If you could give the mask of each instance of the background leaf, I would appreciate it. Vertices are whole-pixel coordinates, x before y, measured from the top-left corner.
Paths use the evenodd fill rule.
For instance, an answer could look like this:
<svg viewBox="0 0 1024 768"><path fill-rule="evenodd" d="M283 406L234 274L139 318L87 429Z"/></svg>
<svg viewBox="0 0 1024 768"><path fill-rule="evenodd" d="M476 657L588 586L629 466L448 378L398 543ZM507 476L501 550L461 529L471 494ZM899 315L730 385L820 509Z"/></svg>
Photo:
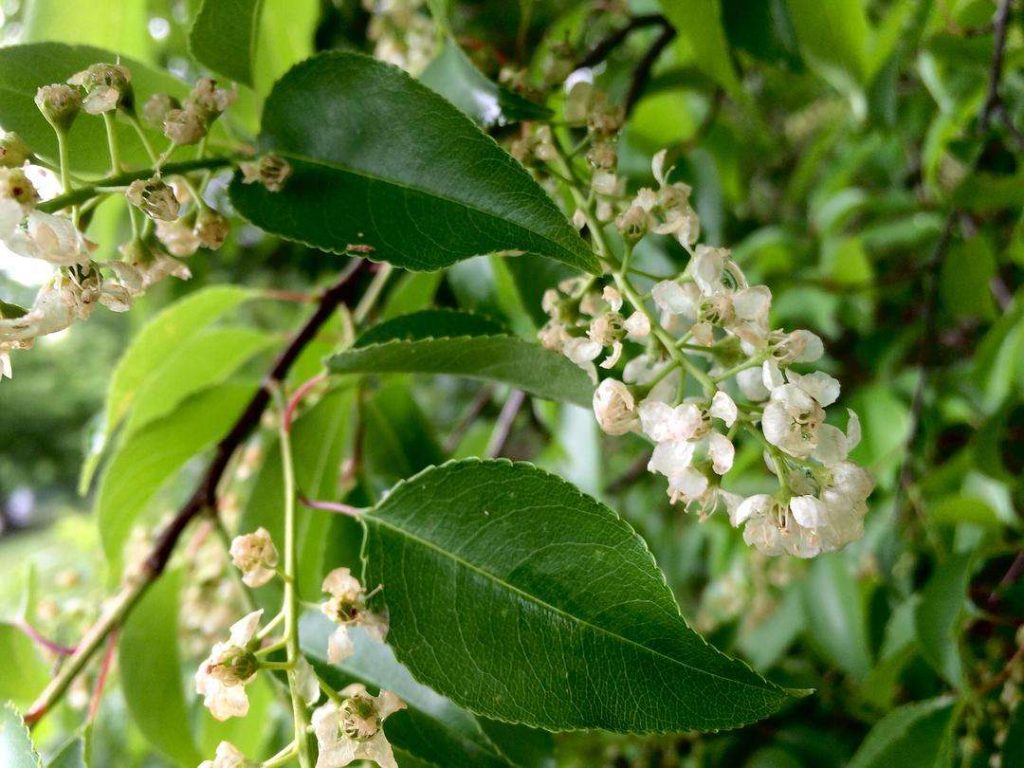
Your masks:
<svg viewBox="0 0 1024 768"><path fill-rule="evenodd" d="M214 71L246 85L252 86L259 27L261 19L262 0L202 0L189 35L189 48L197 60Z"/></svg>
<svg viewBox="0 0 1024 768"><path fill-rule="evenodd" d="M593 385L585 373L566 358L537 344L509 335L474 335L483 329L479 318L446 312L437 330L441 333L459 333L454 336L431 337L435 331L416 322L416 317L439 318L437 314L415 315L411 319L395 318L370 330L369 342L358 339L355 346L330 358L327 366L336 373L417 373L458 375L507 383L539 397L590 406L593 395ZM369 343L388 338L393 340Z"/></svg>
<svg viewBox="0 0 1024 768"><path fill-rule="evenodd" d="M521 463L465 461L431 469L396 487L378 506L361 518L366 528L366 584L380 586L392 620L389 641L399 658L418 679L474 711L495 718L555 730L594 728L632 732L730 728L764 717L782 705L788 694L708 645L688 627L643 541L607 507L585 496L563 480Z"/></svg>
<svg viewBox="0 0 1024 768"><path fill-rule="evenodd" d="M267 101L262 120L261 147L288 158L294 170L281 192L270 192L260 185L243 185L237 176L231 186L231 200L246 218L271 233L336 253L355 243L373 246L372 257L412 270L435 270L467 257L498 250L518 249L548 256L584 270L598 270L597 259L546 194L517 163L444 99L396 68L360 55L329 51L297 65L278 82Z"/></svg>
<svg viewBox="0 0 1024 768"><path fill-rule="evenodd" d="M28 705L49 681L50 675L47 666L37 651L34 642L14 625L0 622L0 659L3 659L4 671L0 678L0 702L9 700L18 705Z"/></svg>
<svg viewBox="0 0 1024 768"><path fill-rule="evenodd" d="M958 626L967 606L967 587L971 558L969 554L953 556L938 566L922 593L915 615L915 625L922 655L951 685L958 687L963 684L962 662L958 645Z"/></svg>
<svg viewBox="0 0 1024 768"><path fill-rule="evenodd" d="M54 42L84 44L106 49L152 64L156 59L156 46L148 31L148 4L146 0L90 0L86 2L69 2L65 0L27 0L24 12L24 27L21 38L22 42Z"/></svg>
<svg viewBox="0 0 1024 768"><path fill-rule="evenodd" d="M189 715L183 688L181 660L179 654L178 627L178 598L181 581L181 572L173 571L165 574L148 589L127 619L118 637L118 665L123 693L133 720L145 737L164 753L183 765L197 765L201 759L189 727Z"/></svg>
<svg viewBox="0 0 1024 768"><path fill-rule="evenodd" d="M808 634L813 644L825 655L848 674L858 678L868 673L872 663L867 632L867 620L862 596L849 561L843 554L820 555L811 565L808 578L804 585L804 603Z"/></svg>
<svg viewBox="0 0 1024 768"><path fill-rule="evenodd" d="M946 696L928 701L906 705L892 711L874 726L849 764L849 768L886 768L896 765L906 768L939 768L952 765L951 756L948 751L949 730L954 710L953 701Z"/></svg>

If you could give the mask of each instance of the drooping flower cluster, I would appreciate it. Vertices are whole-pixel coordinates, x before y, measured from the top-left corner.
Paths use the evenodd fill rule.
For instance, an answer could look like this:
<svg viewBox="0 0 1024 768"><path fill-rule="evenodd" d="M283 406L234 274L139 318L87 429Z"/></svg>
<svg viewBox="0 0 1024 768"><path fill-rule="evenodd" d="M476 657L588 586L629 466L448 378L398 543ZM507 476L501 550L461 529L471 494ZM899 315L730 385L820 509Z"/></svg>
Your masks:
<svg viewBox="0 0 1024 768"><path fill-rule="evenodd" d="M318 742L319 752L316 768L342 768L358 760L374 761L381 768L398 768L392 749L384 734L383 723L386 718L406 706L395 694L381 690L377 696L371 696L362 684L353 684L340 691L344 699L340 704L332 701L314 711L312 718L312 726Z"/></svg>
<svg viewBox="0 0 1024 768"><path fill-rule="evenodd" d="M369 611L366 606L366 602L369 597L359 580L353 576L348 568L343 567L332 570L325 578L321 589L331 597L321 604L321 609L325 615L338 625L328 641L328 656L330 663L339 663L353 654L354 648L349 632L351 627L362 626L370 636L382 643L386 637L388 629L388 617Z"/></svg>
<svg viewBox="0 0 1024 768"><path fill-rule="evenodd" d="M654 282L646 298L630 282L629 269L621 268L610 282L591 278L569 280L544 295L543 306L550 319L538 334L543 345L564 354L597 381L597 367L622 373L599 381L592 406L599 425L607 434L641 433L655 444L648 469L667 478L669 499L705 517L721 509L735 526L744 526L744 541L769 555L790 554L806 558L838 549L862 536L867 498L874 487L870 474L847 458L861 438L857 414L847 411L845 430L827 422L827 409L839 399L840 383L825 372L805 370L824 355L823 343L815 334L804 330L788 331L770 327L771 292L765 285L751 285L727 249L695 244L701 229L686 184L669 182L663 151L653 159L652 171L659 188L641 188L630 201L621 196L622 183L612 169L594 165L592 189L610 210L597 206L586 219L591 227L614 218L629 257L634 244L649 233L673 236L691 256L681 274ZM734 438L744 431L763 443L765 462L778 483L778 492L744 498L722 487L722 478L731 470L735 455Z"/></svg>
<svg viewBox="0 0 1024 768"><path fill-rule="evenodd" d="M192 255L201 247L217 249L224 243L230 227L226 218L207 204L187 176L162 177L160 167L174 146L202 141L213 122L232 102L236 95L206 78L200 80L182 105L168 95L156 94L145 104L144 117L162 129L172 144L161 158L152 152L153 176L132 181L123 192L129 205L146 215L141 229L133 223L134 238L118 247L121 259L94 261L98 246L83 233L88 219L73 200L62 210L49 210L30 178L38 174L60 174L65 195L74 191L67 156L62 152L58 166L38 157L17 135L0 133L0 244L16 255L53 264L54 277L43 285L32 305L26 309L3 303L0 313L0 379L11 376L10 350L31 347L36 338L64 330L75 322L87 319L98 303L116 312L127 311L138 296L168 276L188 280L191 271L178 259ZM121 64L97 63L70 77L67 82L39 87L34 103L59 136L64 137L80 114L103 116L107 132L112 132L115 115L135 126L148 149L149 144L136 115L131 71ZM278 190L291 169L282 161L272 164L274 173L259 173L258 181ZM123 171L116 149L116 133L110 135L112 174ZM91 204L114 191L96 191Z"/></svg>

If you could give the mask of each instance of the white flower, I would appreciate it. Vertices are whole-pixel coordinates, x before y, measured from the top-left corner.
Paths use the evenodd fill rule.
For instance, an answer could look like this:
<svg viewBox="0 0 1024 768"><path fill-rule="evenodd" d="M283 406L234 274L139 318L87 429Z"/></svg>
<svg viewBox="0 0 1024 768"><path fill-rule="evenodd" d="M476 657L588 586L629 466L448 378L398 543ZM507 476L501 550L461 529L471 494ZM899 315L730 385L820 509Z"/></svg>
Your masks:
<svg viewBox="0 0 1024 768"><path fill-rule="evenodd" d="M830 375L820 371L809 374L802 375L787 369L786 377L789 382L796 385L809 394L823 407L829 406L838 399L840 392L840 383Z"/></svg>
<svg viewBox="0 0 1024 768"><path fill-rule="evenodd" d="M636 340L640 340L645 338L651 334L651 324L649 318L644 312L637 310L632 313L624 322L623 327L630 338Z"/></svg>
<svg viewBox="0 0 1024 768"><path fill-rule="evenodd" d="M732 467L735 456L735 449L731 441L725 436L717 432L712 432L708 437L708 456L712 461L712 465L715 472L720 475L726 474Z"/></svg>
<svg viewBox="0 0 1024 768"><path fill-rule="evenodd" d="M19 317L0 319L0 342L28 342L38 337L51 334L66 329L77 319L86 319L94 307L98 294L92 287L86 288L62 276L57 276L39 290L31 307L27 313Z"/></svg>
<svg viewBox="0 0 1024 768"><path fill-rule="evenodd" d="M363 685L355 684L346 688L340 693L347 698L339 705L332 701L315 710L312 716L312 726L318 742L319 752L316 768L342 768L358 760L374 761L381 768L398 768L392 750L383 730L383 720L405 706L394 694L382 690L377 697L370 696Z"/></svg>
<svg viewBox="0 0 1024 768"><path fill-rule="evenodd" d="M846 434L830 424L821 424L818 435L818 443L813 454L813 458L826 465L833 465L845 461L849 453L859 444L861 436L861 429L859 419L852 410L848 410L849 415Z"/></svg>
<svg viewBox="0 0 1024 768"><path fill-rule="evenodd" d="M656 284L652 290L652 298L656 306L662 311L677 315L681 315L691 321L696 321L699 315L700 299L700 291L694 283L690 282L682 284L674 280L665 280Z"/></svg>
<svg viewBox="0 0 1024 768"><path fill-rule="evenodd" d="M26 216L22 228L18 229L8 236L5 242L11 251L21 256L43 260L61 266L85 265L89 263L91 255L95 248L74 225L70 218L32 210Z"/></svg>
<svg viewBox="0 0 1024 768"><path fill-rule="evenodd" d="M225 720L231 717L242 717L248 713L249 703L245 686L254 679L258 668L258 662L250 649L263 612L259 610L245 616L231 627L229 641L214 645L208 658L201 664L194 677L195 691L204 697L204 704L216 719Z"/></svg>
<svg viewBox="0 0 1024 768"><path fill-rule="evenodd" d="M814 362L821 358L824 352L823 342L816 334L805 330L799 330L786 334L772 333L774 343L772 354L779 363L808 362Z"/></svg>
<svg viewBox="0 0 1024 768"><path fill-rule="evenodd" d="M643 432L656 443L692 440L707 432L708 421L704 412L696 403L688 401L674 407L648 396L639 406L639 415Z"/></svg>
<svg viewBox="0 0 1024 768"><path fill-rule="evenodd" d="M618 289L610 285L604 287L602 294L602 297L614 312L618 312L621 308L623 304L623 300L621 294Z"/></svg>
<svg viewBox="0 0 1024 768"><path fill-rule="evenodd" d="M214 759L203 761L198 768L247 768L258 764L249 761L242 752L237 749L234 745L226 741L221 741L216 750Z"/></svg>
<svg viewBox="0 0 1024 768"><path fill-rule="evenodd" d="M193 255L201 245L200 238L195 229L182 221L168 221L157 219L156 224L156 237L172 255L178 257L185 257Z"/></svg>
<svg viewBox="0 0 1024 768"><path fill-rule="evenodd" d="M722 280L724 271L729 255L729 251L723 248L716 248L702 245L697 247L690 264L689 271L702 293L709 296L721 292L723 288Z"/></svg>
<svg viewBox="0 0 1024 768"><path fill-rule="evenodd" d="M681 500L687 505L692 502L700 500L709 489L709 481L706 475L692 467L688 467L683 470L669 477L668 492L671 502L675 503Z"/></svg>
<svg viewBox="0 0 1024 768"><path fill-rule="evenodd" d="M304 656L300 655L296 660L293 672L295 686L302 699L309 707L319 700L321 693L319 681L314 669Z"/></svg>
<svg viewBox="0 0 1024 768"><path fill-rule="evenodd" d="M0 383L4 378L13 379L13 372L9 348L7 344L0 344Z"/></svg>
<svg viewBox="0 0 1024 768"><path fill-rule="evenodd" d="M669 478L681 475L690 469L696 450L696 441L673 441L659 442L655 447L648 465L648 470L662 474Z"/></svg>
<svg viewBox="0 0 1024 768"><path fill-rule="evenodd" d="M232 541L229 552L233 563L243 574L242 579L245 584L253 588L265 585L275 576L278 559L278 553L268 531L261 526L255 532L238 536Z"/></svg>
<svg viewBox="0 0 1024 768"><path fill-rule="evenodd" d="M762 431L769 443L776 446L790 455L799 458L807 458L812 454L818 444L818 433L825 417L824 409L810 394L796 384L786 384L774 388L762 416Z"/></svg>
<svg viewBox="0 0 1024 768"><path fill-rule="evenodd" d="M709 413L711 417L722 419L728 428L733 425L738 417L738 408L736 404L733 400L725 391L718 390L713 397Z"/></svg>
<svg viewBox="0 0 1024 768"><path fill-rule="evenodd" d="M602 430L611 435L621 435L632 431L638 424L636 404L634 396L628 387L620 381L613 379L605 379L596 389L593 400L593 409L597 420Z"/></svg>
<svg viewBox="0 0 1024 768"><path fill-rule="evenodd" d="M321 611L339 626L328 640L328 659L333 663L338 663L353 654L354 647L348 631L351 626L360 625L373 637L382 643L387 634L388 624L386 616L367 611L365 603L367 596L359 580L353 576L348 568L338 568L333 570L326 576L322 586L323 591L331 595L330 599L321 604Z"/></svg>
<svg viewBox="0 0 1024 768"><path fill-rule="evenodd" d="M743 369L736 374L737 385L744 396L749 400L753 402L759 402L768 398L770 394L770 390L766 388L763 382L763 372L761 367Z"/></svg>

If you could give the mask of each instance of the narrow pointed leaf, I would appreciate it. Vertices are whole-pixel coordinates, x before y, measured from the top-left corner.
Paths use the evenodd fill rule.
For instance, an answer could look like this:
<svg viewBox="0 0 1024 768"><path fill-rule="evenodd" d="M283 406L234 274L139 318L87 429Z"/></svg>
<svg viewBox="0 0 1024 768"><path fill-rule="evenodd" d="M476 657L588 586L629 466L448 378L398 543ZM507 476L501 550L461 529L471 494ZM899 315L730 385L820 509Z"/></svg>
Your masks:
<svg viewBox="0 0 1024 768"><path fill-rule="evenodd" d="M563 356L521 338L498 332L501 327L479 316L463 313L427 310L387 321L371 329L351 348L329 359L328 368L339 373L413 373L457 375L506 383L542 398L573 403L589 407L593 396L593 385L583 371Z"/></svg>
<svg viewBox="0 0 1024 768"><path fill-rule="evenodd" d="M367 585L380 585L392 624L389 639L398 659L422 682L478 714L556 731L597 728L623 732L657 732L734 728L772 714L790 695L762 678L747 666L720 653L689 628L643 540L611 510L559 478L525 464L469 460L433 468L398 486L364 518Z"/></svg>
<svg viewBox="0 0 1024 768"><path fill-rule="evenodd" d="M268 232L331 252L343 252L351 243L373 247L371 257L414 270L435 270L477 254L514 249L540 254L591 272L600 269L595 256L551 200L522 167L444 98L391 65L357 54L328 51L293 67L275 86L267 100L262 118L261 147L286 158L294 169L281 191L271 192L257 184L245 185L237 175L231 186L232 201L243 215Z"/></svg>

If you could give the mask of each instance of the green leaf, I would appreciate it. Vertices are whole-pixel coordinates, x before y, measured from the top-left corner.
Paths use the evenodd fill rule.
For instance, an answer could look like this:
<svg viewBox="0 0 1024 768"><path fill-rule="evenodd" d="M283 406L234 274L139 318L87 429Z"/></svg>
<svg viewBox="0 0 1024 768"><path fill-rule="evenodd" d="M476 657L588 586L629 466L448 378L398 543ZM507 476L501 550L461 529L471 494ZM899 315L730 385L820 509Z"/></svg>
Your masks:
<svg viewBox="0 0 1024 768"><path fill-rule="evenodd" d="M553 112L545 106L532 102L516 93L497 85L481 73L454 40L448 39L437 56L420 75L420 81L441 95L480 125L487 127L507 124L521 120L546 120L552 118Z"/></svg>
<svg viewBox="0 0 1024 768"><path fill-rule="evenodd" d="M522 463L469 460L435 467L396 487L362 520L366 530L366 584L379 585L391 619L390 642L398 658L417 679L478 714L556 731L593 728L630 732L709 730L737 727L772 714L789 698L787 692L767 682L743 664L718 652L689 628L643 540L611 510L559 478Z"/></svg>
<svg viewBox="0 0 1024 768"><path fill-rule="evenodd" d="M836 0L826 3L819 3L814 0L787 0L795 32L804 57L825 80L843 92L853 92L866 85L869 73L869 51L871 30L862 0Z"/></svg>
<svg viewBox="0 0 1024 768"><path fill-rule="evenodd" d="M132 529L147 503L167 480L193 456L211 446L223 437L247 403L255 388L255 384L228 383L205 391L183 402L174 413L151 423L128 438L113 454L105 469L98 491L95 509L100 529L103 548L113 576L120 576L123 550Z"/></svg>
<svg viewBox="0 0 1024 768"><path fill-rule="evenodd" d="M959 647L958 628L967 606L967 587L969 579L971 560L970 555L954 555L938 566L922 592L920 602L915 613L915 625L922 655L954 688L963 685L963 673Z"/></svg>
<svg viewBox="0 0 1024 768"><path fill-rule="evenodd" d="M426 309L380 323L361 334L354 344L354 348L361 348L397 340L406 341L416 341L440 337L477 336L484 335L504 335L507 331L501 324L484 315L456 311L448 309Z"/></svg>
<svg viewBox="0 0 1024 768"><path fill-rule="evenodd" d="M249 328L228 326L202 329L193 336L181 339L165 357L165 362L154 370L132 399L133 405L124 428L125 434L130 434L149 423L173 412L189 396L224 381L252 357L279 342L275 337L267 333Z"/></svg>
<svg viewBox="0 0 1024 768"><path fill-rule="evenodd" d="M804 606L809 638L816 648L845 672L856 678L865 676L871 667L871 656L868 639L865 606L851 563L842 553L817 557L811 566L804 588Z"/></svg>
<svg viewBox="0 0 1024 768"><path fill-rule="evenodd" d="M32 43L0 48L0 124L5 130L17 132L37 154L53 162L57 161L57 146L54 132L33 103L37 88L52 83L63 83L72 75L95 63L117 61L119 54L85 45L68 45L61 43ZM83 114L74 123L69 133L69 156L72 170L88 174L108 174L110 169L107 139L103 120ZM141 103L154 92L168 93L180 98L186 96L189 88L168 73L152 69L131 58L121 56L119 61L131 69L136 101ZM150 161L135 131L122 119L115 120L122 160L130 165L149 166ZM166 142L159 133L151 132L149 138L159 146ZM91 4L81 4L82 8L93 12ZM62 2L60 7L65 8L69 4Z"/></svg>
<svg viewBox="0 0 1024 768"><path fill-rule="evenodd" d="M361 407L365 434L373 437L363 440L363 475L367 489L375 499L397 482L412 475L433 464L441 463L445 457L430 421L414 398L406 380L397 380L389 382L375 391Z"/></svg>
<svg viewBox="0 0 1024 768"><path fill-rule="evenodd" d="M897 764L902 768L940 768L951 765L950 743L950 727L953 719L954 701L946 696L931 700L906 705L892 711L874 726L850 762L847 768L889 768Z"/></svg>
<svg viewBox="0 0 1024 768"><path fill-rule="evenodd" d="M973 317L988 320L995 318L997 311L991 288L991 281L996 276L998 268L996 255L987 237L981 235L953 245L943 260L940 276L939 291L944 305L951 314L958 318Z"/></svg>
<svg viewBox="0 0 1024 768"><path fill-rule="evenodd" d="M107 397L107 431L113 431L135 403L140 390L153 379L169 374L177 369L160 370L169 358L189 337L256 295L252 289L226 285L209 287L194 292L160 312L137 334L121 358L112 376Z"/></svg>
<svg viewBox="0 0 1024 768"><path fill-rule="evenodd" d="M415 680L408 670L399 663L388 646L370 639L361 629L351 632L356 652L340 665L329 665L326 656L328 639L335 627L324 615L310 612L302 617L300 632L304 653L331 686L337 689L356 682L394 692L406 703L407 708L388 719L385 725L387 736L395 748L426 764L443 768L506 768L511 764L482 730L478 718Z"/></svg>
<svg viewBox="0 0 1024 768"><path fill-rule="evenodd" d="M45 686L49 681L50 675L47 666L39 655L32 640L11 623L0 623L0 659L3 659L4 671L0 678L0 701L10 700L16 704L27 705Z"/></svg>
<svg viewBox="0 0 1024 768"><path fill-rule="evenodd" d="M479 335L483 325L479 316L447 312L437 331L425 325L426 321L442 317L428 311L390 320L371 329L369 341L358 340L355 346L328 359L328 367L336 373L408 373L449 374L503 382L542 398L570 402L589 407L593 397L593 385L583 371L563 356L520 338L503 334Z"/></svg>
<svg viewBox="0 0 1024 768"><path fill-rule="evenodd" d="M373 246L372 257L412 270L435 270L476 254L515 249L544 255L588 271L599 271L597 259L551 200L522 167L444 99L397 68L358 54L328 51L296 66L276 84L266 103L262 119L261 147L287 158L294 169L281 192L270 192L260 185L243 185L238 175L231 184L231 198L239 212L265 231L331 252L344 252L351 243Z"/></svg>
<svg viewBox="0 0 1024 768"><path fill-rule="evenodd" d="M695 66L724 88L730 95L741 101L746 101L747 97L740 84L733 66L728 44L722 22L722 10L719 0L661 0L662 11L671 22L690 51Z"/></svg>
<svg viewBox="0 0 1024 768"><path fill-rule="evenodd" d="M41 768L41 762L33 747L30 736L21 716L11 703L0 704L0 764L5 768Z"/></svg>
<svg viewBox="0 0 1024 768"><path fill-rule="evenodd" d="M182 683L178 636L178 597L182 575L177 570L165 574L147 590L126 621L118 639L118 665L124 697L133 720L145 737L163 753L184 765L197 765L201 759L189 727L190 720Z"/></svg>
<svg viewBox="0 0 1024 768"><path fill-rule="evenodd" d="M25 6L24 25L20 40L27 43L54 42L89 45L110 50L145 62L155 62L156 46L148 31L149 12L147 0L90 0L86 3L63 0L28 0Z"/></svg>
<svg viewBox="0 0 1024 768"><path fill-rule="evenodd" d="M79 736L75 736L65 743L58 751L48 763L48 768L88 768L86 756L86 743L84 738Z"/></svg>
<svg viewBox="0 0 1024 768"><path fill-rule="evenodd" d="M189 34L189 47L194 57L201 63L216 72L246 85L252 86L262 5L262 0L203 0Z"/></svg>
<svg viewBox="0 0 1024 768"><path fill-rule="evenodd" d="M343 458L350 446L354 427L355 404L354 389L349 387L328 393L294 423L291 438L297 489L311 499L337 500L339 475ZM263 448L266 457L252 490L239 527L240 532L250 532L261 526L266 528L279 546L283 541L283 523L281 511L284 495L279 443L274 439ZM329 514L300 507L296 511L296 536L300 566L297 578L299 595L306 599L317 600L322 594L321 589L327 529L332 518ZM280 603L280 590L275 586L265 588ZM268 606L274 601L269 600L261 604Z"/></svg>
<svg viewBox="0 0 1024 768"><path fill-rule="evenodd" d="M1007 730L1002 753L1002 766L1011 766L1024 765L1024 708L1018 704L1012 712Z"/></svg>

